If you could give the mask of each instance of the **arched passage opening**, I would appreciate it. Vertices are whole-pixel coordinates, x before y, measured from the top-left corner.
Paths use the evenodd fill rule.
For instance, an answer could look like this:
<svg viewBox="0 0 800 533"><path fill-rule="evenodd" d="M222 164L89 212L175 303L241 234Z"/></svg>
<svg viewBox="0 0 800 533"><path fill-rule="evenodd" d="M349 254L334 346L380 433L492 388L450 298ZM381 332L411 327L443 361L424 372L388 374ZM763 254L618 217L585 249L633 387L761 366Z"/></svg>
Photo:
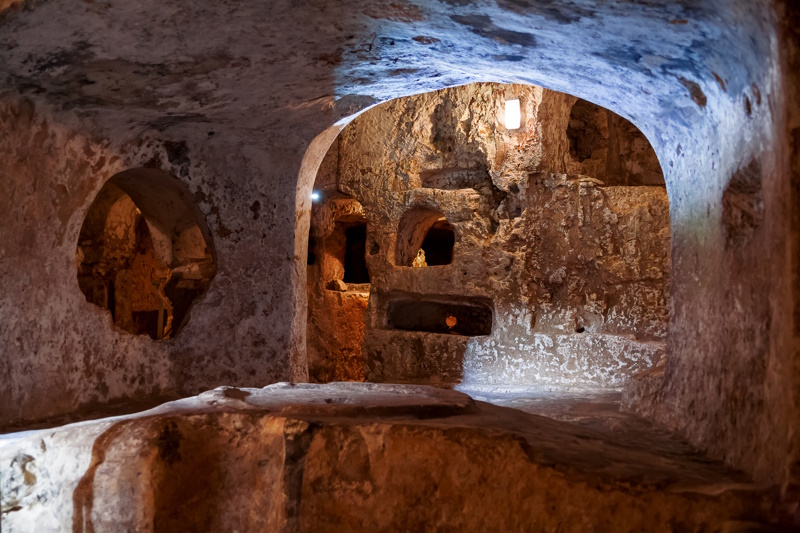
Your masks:
<svg viewBox="0 0 800 533"><path fill-rule="evenodd" d="M82 226L77 246L78 284L87 301L109 311L116 326L132 334L147 335L156 340L174 338L187 320L193 302L207 290L216 270L214 257L208 231L188 191L177 179L165 172L153 169L133 169L116 174L106 182L91 205Z"/></svg>
<svg viewBox="0 0 800 533"><path fill-rule="evenodd" d="M669 206L664 179L652 148L636 127L611 111L569 95L532 86L480 83L392 100L363 112L343 128L322 160L314 188L326 204L344 195L359 203L370 222L365 248L371 283L360 304L367 311L353 360L361 360L364 380L469 385L620 387L634 374L654 367L665 357L669 306L670 229ZM506 100L519 100L521 123L513 129L505 127L503 115ZM318 343L309 327L309 346ZM318 257L319 241L314 237L314 253ZM312 237L318 223L312 215ZM406 268L438 265L443 268Z"/></svg>
<svg viewBox="0 0 800 533"><path fill-rule="evenodd" d="M571 173L585 175L601 180L607 185L627 186L640 185L665 186L664 177L656 153L644 135L630 122L609 110L579 98L572 106L569 117L569 124L566 132L569 143L569 157L568 168Z"/></svg>
<svg viewBox="0 0 800 533"><path fill-rule="evenodd" d="M415 207L406 212L400 220L398 230L395 260L397 266L411 266L418 267L448 265L453 262L453 250L456 238L453 228L444 215L439 210L422 207Z"/></svg>
<svg viewBox="0 0 800 533"><path fill-rule="evenodd" d="M370 277L367 262L367 243L369 227L364 209L357 200L321 183L317 192L318 200L313 204L307 267L308 312L307 317L307 348L310 380L318 382L363 380L364 369L361 352L365 323L365 315L370 287Z"/></svg>

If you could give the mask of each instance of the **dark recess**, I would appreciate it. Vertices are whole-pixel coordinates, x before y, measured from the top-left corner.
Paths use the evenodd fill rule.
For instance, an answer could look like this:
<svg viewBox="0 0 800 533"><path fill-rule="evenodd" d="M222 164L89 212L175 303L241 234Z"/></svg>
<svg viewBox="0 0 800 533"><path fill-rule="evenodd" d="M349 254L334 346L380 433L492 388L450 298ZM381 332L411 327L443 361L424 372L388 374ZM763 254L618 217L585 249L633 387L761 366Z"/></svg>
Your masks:
<svg viewBox="0 0 800 533"><path fill-rule="evenodd" d="M492 328L492 309L485 305L476 303L465 304L412 300L401 300L388 303L388 325L390 329L436 333L450 333L467 336L490 335ZM454 325L448 327L448 318L456 320Z"/></svg>
<svg viewBox="0 0 800 533"><path fill-rule="evenodd" d="M314 265L316 261L316 241L312 235L310 230L309 232L307 254L307 265Z"/></svg>
<svg viewBox="0 0 800 533"><path fill-rule="evenodd" d="M366 249L366 223L352 226L346 229L346 246L344 266L344 282L358 284L369 283L370 281L365 259Z"/></svg>
<svg viewBox="0 0 800 533"><path fill-rule="evenodd" d="M165 285L165 294L169 299L173 306L172 312L173 316L172 329L173 335L177 333L184 324L185 320L194 301L204 294L210 284L207 280L192 280L173 278Z"/></svg>
<svg viewBox="0 0 800 533"><path fill-rule="evenodd" d="M424 251L426 260L428 266L446 265L452 263L453 257L453 249L455 241L455 235L451 226L446 221L441 224L437 222L427 233L421 247Z"/></svg>

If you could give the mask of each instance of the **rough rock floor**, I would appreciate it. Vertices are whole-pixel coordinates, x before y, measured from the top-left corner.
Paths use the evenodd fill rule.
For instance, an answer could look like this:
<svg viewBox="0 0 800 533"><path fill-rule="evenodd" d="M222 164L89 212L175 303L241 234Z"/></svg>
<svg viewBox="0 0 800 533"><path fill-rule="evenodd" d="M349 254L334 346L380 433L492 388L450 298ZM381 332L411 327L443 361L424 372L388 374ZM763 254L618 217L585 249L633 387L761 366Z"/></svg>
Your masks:
<svg viewBox="0 0 800 533"><path fill-rule="evenodd" d="M685 531L746 530L774 519L768 492L635 417L619 412L618 392L550 392L516 388L463 389L474 397L456 391L421 386L353 383L323 384L278 384L259 389L220 388L141 413L7 435L0 438L0 452L3 531L418 531Z"/></svg>

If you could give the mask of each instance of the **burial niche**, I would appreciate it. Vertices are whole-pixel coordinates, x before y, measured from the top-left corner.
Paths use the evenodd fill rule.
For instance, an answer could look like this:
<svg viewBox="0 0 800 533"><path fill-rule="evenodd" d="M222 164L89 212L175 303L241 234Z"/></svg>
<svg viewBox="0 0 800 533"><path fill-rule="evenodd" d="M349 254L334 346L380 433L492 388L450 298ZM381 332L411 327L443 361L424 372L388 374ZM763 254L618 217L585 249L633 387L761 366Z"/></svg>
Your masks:
<svg viewBox="0 0 800 533"><path fill-rule="evenodd" d="M208 230L188 190L171 174L155 169L132 169L115 175L106 182L91 205L82 226L77 247L78 284L87 301L109 311L116 326L132 334L147 335L156 340L173 338L188 319L190 307L208 288L216 270Z"/></svg>
<svg viewBox="0 0 800 533"><path fill-rule="evenodd" d="M400 221L397 238L396 265L419 267L446 265L453 263L453 250L455 242L455 233L453 228L440 211L431 208L417 207L406 212Z"/></svg>
<svg viewBox="0 0 800 533"><path fill-rule="evenodd" d="M389 328L398 330L453 334L465 336L481 336L490 335L492 331L492 310L489 306L476 303L466 303L447 301L435 301L412 299L392 300L388 306L388 311L387 315Z"/></svg>

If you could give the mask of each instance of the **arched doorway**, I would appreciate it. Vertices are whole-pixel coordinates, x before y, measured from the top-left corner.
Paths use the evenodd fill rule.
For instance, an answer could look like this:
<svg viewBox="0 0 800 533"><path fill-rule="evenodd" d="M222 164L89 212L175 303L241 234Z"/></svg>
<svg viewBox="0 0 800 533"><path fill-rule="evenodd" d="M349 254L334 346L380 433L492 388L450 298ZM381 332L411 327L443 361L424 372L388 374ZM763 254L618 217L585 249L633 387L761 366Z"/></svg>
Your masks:
<svg viewBox="0 0 800 533"><path fill-rule="evenodd" d="M341 131L322 162L314 190L325 204L345 195L362 209L370 223L365 247L371 282L367 309L360 354L366 380L441 384L621 387L632 374L653 367L664 359L669 311L669 203L659 163L645 136L633 125L613 112L572 96L532 86L480 83L392 100L361 113ZM506 101L519 101L520 123L509 129L503 120ZM317 219L316 213L310 225L314 252L318 257ZM309 327L309 346L318 341Z"/></svg>

